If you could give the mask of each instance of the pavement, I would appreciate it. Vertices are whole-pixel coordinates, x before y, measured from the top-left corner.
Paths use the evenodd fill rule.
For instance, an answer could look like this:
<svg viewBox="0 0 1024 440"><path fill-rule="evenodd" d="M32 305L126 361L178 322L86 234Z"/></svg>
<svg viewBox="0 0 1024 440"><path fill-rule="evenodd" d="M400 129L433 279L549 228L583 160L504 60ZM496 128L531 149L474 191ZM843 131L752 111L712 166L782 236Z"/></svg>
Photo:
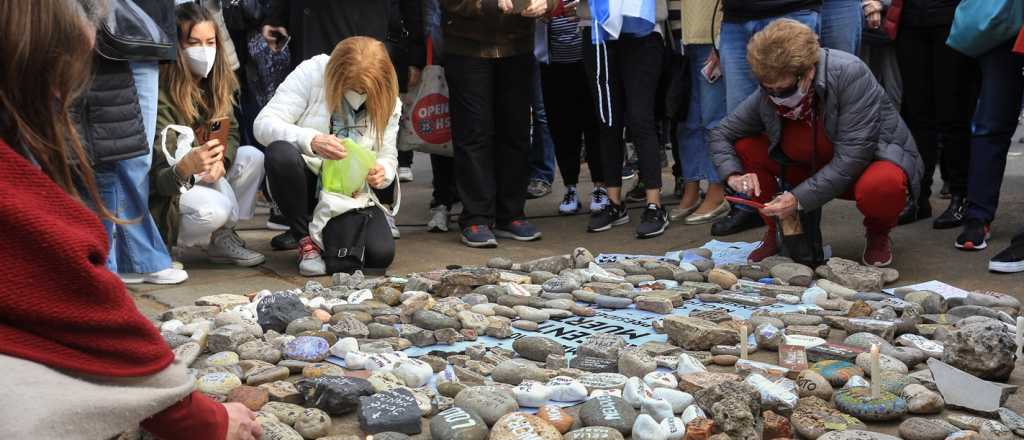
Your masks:
<svg viewBox="0 0 1024 440"><path fill-rule="evenodd" d="M710 225L688 226L674 223L661 238L637 240L633 233L641 211L639 204L631 212L633 223L602 233L586 233L587 214L560 217L556 210L565 190L557 178L552 193L542 198L528 201L526 211L531 220L544 234L543 240L526 243L503 240L497 249L471 249L460 244L454 223L450 233L428 233L425 227L431 195L429 156L417 153L414 162L415 182L402 184L403 201L397 219L402 235L397 242L397 256L387 273L399 275L457 265L482 264L492 257L501 256L518 261L570 252L576 247L586 247L594 253L624 253L660 255L668 251L697 247L716 237L710 236ZM989 249L977 252L963 252L952 247L959 230L933 230L929 219L895 229L892 234L895 245L895 261L892 267L902 274L897 286L936 279L961 288L991 290L1011 293L1024 301L1024 273L1008 275L987 272L988 259L1007 246L1011 237L1024 226L1024 143L1017 143L1024 131L1019 129L1011 148L996 221L993 225ZM240 234L251 248L266 254L267 262L255 269L209 264L198 249L187 249L179 258L191 277L185 283L173 286L136 285L130 287L137 304L144 314L152 316L170 307L189 305L200 296L225 293L243 294L264 289L279 290L303 286L310 278L328 284L329 277L308 278L298 275L295 251L272 251L268 243L277 232L264 229L267 209L261 209L257 218L240 225ZM833 247L833 255L859 261L864 243L864 233L860 215L853 202L836 200L825 207L823 226L825 242ZM758 241L763 232L761 228L717 239L725 241ZM589 204L590 178L584 169L579 188L585 206ZM665 168L665 206L670 207L679 201L671 198L672 176ZM948 201L933 198L932 205L936 217L946 208ZM636 183L634 179L623 184L627 189Z"/></svg>

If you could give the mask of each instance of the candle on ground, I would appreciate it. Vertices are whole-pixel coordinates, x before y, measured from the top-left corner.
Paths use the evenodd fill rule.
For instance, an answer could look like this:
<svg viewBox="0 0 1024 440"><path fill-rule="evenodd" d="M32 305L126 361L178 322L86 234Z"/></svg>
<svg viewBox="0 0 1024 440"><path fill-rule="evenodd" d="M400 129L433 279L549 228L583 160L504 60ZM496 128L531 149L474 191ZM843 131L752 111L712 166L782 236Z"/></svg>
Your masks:
<svg viewBox="0 0 1024 440"><path fill-rule="evenodd" d="M746 325L742 325L740 329L740 349L741 359L746 360L748 356L748 331Z"/></svg>
<svg viewBox="0 0 1024 440"><path fill-rule="evenodd" d="M871 395L873 399L879 398L880 396L881 380L879 348L877 344L872 344L870 352L871 360L871 369L870 373L871 377Z"/></svg>

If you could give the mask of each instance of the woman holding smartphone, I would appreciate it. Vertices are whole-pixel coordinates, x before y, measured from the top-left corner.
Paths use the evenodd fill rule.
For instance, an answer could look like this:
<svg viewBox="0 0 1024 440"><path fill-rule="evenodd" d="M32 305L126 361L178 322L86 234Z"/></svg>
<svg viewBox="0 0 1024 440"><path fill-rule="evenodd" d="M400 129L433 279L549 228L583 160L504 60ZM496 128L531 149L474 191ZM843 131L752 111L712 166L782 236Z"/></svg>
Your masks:
<svg viewBox="0 0 1024 440"><path fill-rule="evenodd" d="M239 84L224 55L223 42L211 13L198 3L189 2L176 7L179 40L177 62L163 65L160 76L161 83L157 119L157 133L151 170L150 208L167 246L202 247L212 262L249 266L261 264L266 257L249 249L233 229L237 221L252 218L254 213L256 192L263 177L263 155L255 146L238 146L239 132L233 109L233 96ZM170 163L161 145L166 145L169 154L174 154L176 131L170 125L190 127L195 135L197 145L175 163Z"/></svg>

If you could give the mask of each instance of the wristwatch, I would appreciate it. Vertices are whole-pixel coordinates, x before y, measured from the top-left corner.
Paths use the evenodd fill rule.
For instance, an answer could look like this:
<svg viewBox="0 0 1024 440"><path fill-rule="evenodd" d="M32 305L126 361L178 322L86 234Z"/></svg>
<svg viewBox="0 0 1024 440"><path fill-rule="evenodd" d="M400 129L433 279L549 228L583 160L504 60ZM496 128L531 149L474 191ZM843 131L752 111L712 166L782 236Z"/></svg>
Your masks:
<svg viewBox="0 0 1024 440"><path fill-rule="evenodd" d="M186 193L189 190L195 185L195 176L190 174L184 179L179 176L176 167L172 167L172 171L179 186L179 189L182 194Z"/></svg>

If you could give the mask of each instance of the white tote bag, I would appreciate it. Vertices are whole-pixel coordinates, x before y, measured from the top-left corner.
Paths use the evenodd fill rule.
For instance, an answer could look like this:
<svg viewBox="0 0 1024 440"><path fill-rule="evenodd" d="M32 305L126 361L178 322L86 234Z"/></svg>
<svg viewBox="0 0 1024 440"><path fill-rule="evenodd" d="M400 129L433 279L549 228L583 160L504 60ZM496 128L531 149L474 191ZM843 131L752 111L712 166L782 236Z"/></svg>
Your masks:
<svg viewBox="0 0 1024 440"><path fill-rule="evenodd" d="M451 132L451 120L449 110L449 92L443 67L432 64L432 41L427 39L427 65L423 68L419 87L415 91L411 90L402 97L403 108L398 144L399 151L420 151L426 153L452 157L453 151Z"/></svg>

